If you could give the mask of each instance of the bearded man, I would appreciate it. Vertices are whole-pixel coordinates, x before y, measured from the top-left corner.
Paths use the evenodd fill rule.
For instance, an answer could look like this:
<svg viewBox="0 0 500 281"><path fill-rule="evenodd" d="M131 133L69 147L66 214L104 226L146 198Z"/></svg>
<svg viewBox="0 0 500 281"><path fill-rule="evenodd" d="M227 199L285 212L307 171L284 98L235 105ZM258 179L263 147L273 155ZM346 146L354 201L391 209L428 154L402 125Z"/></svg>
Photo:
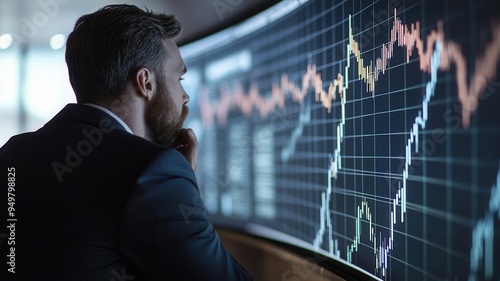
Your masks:
<svg viewBox="0 0 500 281"><path fill-rule="evenodd" d="M9 172L8 185L2 184L2 205L8 201L10 209L2 211L1 224L8 223L2 230L14 230L14 239L1 241L2 263L14 271L2 270L3 280L233 280L250 280L251 278L242 266L226 251L208 219L200 197L194 172L197 164L197 140L192 130L182 128L187 115L189 98L180 81L187 70L173 38L180 32L180 25L174 16L145 11L131 5L111 5L80 18L68 38L66 48L66 59L70 81L77 99L77 104L69 104L42 128L34 132L13 136L0 150L0 168L6 176Z"/></svg>

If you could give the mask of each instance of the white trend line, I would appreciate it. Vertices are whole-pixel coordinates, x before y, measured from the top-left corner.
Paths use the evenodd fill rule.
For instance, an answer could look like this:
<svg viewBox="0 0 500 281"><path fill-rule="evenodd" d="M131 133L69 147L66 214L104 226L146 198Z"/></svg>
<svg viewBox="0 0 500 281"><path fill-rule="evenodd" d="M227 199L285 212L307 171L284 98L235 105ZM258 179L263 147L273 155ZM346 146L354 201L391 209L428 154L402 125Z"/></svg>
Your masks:
<svg viewBox="0 0 500 281"><path fill-rule="evenodd" d="M403 170L402 180L403 186L400 187L395 197L392 201L392 210L390 214L391 226L390 238L387 243L381 238L381 232L378 241L379 245L377 247L377 238L374 230L370 229L370 239L374 244L374 249L378 249L378 253L374 251L376 262L377 270L382 269L382 275L385 276L387 269L387 261L389 253L394 247L394 226L397 222L397 215L396 217L397 206L400 206L400 219L403 224L406 211L406 183L409 175L408 170L412 163L411 158L412 149L414 144L415 152L418 152L419 128L425 129L425 125L428 118L428 108L431 97L434 96L437 79L437 73L439 69L443 47L441 42L437 39L431 61L431 79L426 85L426 93L420 110L410 131L410 135L407 141L406 149L405 166ZM327 228L329 236L328 245L329 254L340 257L337 239L332 240L332 226L330 214L330 199L332 191L332 178L336 179L338 171L342 168L341 163L341 145L344 139L346 92L348 88L348 70L350 66L350 60L348 57L345 69L345 87L343 95L341 95L341 104L342 120L337 126L337 140L336 147L333 154L331 165L328 170L328 187L321 195L320 222L320 226L313 241L313 245L316 249L320 248L323 241L323 237ZM346 260L351 263L352 252L357 251L357 247L360 242L361 231L358 226L352 246L347 246ZM364 210L362 205L358 210L357 220L356 225L359 226L362 218L361 212ZM350 43L347 46L347 54L350 54L351 49ZM352 37L352 30L350 27L348 36ZM351 16L349 16L349 26L351 26ZM370 209L366 205L367 213Z"/></svg>
<svg viewBox="0 0 500 281"><path fill-rule="evenodd" d="M497 175L497 182L492 186L488 210L484 218L478 221L472 232L472 244L470 256L470 266L469 281L473 281L477 279L476 275L481 261L482 259L484 262L484 278L488 280L492 279L494 274L494 236L495 238L494 230L495 214L496 212L497 219L500 220L500 169Z"/></svg>
<svg viewBox="0 0 500 281"><path fill-rule="evenodd" d="M290 158L294 155L295 152L298 139L302 136L303 130L305 125L309 123L310 123L311 117L311 107L310 103L306 101L306 105L304 111L300 113L298 121L298 126L292 131L290 143L288 146L281 151L281 160L284 162L288 162Z"/></svg>

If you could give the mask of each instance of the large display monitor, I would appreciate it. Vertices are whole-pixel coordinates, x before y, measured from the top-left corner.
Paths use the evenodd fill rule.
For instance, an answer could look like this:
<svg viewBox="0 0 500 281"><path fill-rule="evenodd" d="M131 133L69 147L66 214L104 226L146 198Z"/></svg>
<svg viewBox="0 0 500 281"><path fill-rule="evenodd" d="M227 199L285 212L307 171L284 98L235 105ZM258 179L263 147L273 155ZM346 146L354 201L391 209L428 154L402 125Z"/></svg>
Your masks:
<svg viewBox="0 0 500 281"><path fill-rule="evenodd" d="M199 142L199 164L197 173L203 201L214 223L290 244L328 256L370 276L384 280L500 280L500 81L498 72L500 59L500 11L496 0L450 1L421 0L407 1L325 1L292 0L284 1L240 24L180 48L188 69L183 82L190 97L191 112L187 125L195 129Z"/></svg>

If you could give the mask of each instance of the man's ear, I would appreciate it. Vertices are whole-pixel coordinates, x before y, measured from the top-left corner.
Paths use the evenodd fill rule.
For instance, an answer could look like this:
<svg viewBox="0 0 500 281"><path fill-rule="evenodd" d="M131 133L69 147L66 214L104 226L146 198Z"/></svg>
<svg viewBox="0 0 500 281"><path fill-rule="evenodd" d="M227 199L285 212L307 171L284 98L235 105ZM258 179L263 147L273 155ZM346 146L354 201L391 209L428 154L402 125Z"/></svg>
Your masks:
<svg viewBox="0 0 500 281"><path fill-rule="evenodd" d="M149 102L152 98L156 88L156 83L154 74L147 68L141 68L136 71L135 80L135 86L137 89L137 94L144 98Z"/></svg>

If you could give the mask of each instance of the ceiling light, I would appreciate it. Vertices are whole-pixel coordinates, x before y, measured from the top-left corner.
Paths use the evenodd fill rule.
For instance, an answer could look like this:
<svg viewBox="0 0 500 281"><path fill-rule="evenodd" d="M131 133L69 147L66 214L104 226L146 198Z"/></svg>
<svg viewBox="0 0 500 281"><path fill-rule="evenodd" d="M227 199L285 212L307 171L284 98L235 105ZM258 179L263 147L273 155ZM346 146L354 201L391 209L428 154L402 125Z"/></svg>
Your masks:
<svg viewBox="0 0 500 281"><path fill-rule="evenodd" d="M0 36L0 49L7 49L12 43L12 37L11 35L7 33Z"/></svg>
<svg viewBox="0 0 500 281"><path fill-rule="evenodd" d="M66 39L66 37L62 34L56 34L58 35L54 35L50 40L50 44L51 48L55 50L60 49L64 46Z"/></svg>

